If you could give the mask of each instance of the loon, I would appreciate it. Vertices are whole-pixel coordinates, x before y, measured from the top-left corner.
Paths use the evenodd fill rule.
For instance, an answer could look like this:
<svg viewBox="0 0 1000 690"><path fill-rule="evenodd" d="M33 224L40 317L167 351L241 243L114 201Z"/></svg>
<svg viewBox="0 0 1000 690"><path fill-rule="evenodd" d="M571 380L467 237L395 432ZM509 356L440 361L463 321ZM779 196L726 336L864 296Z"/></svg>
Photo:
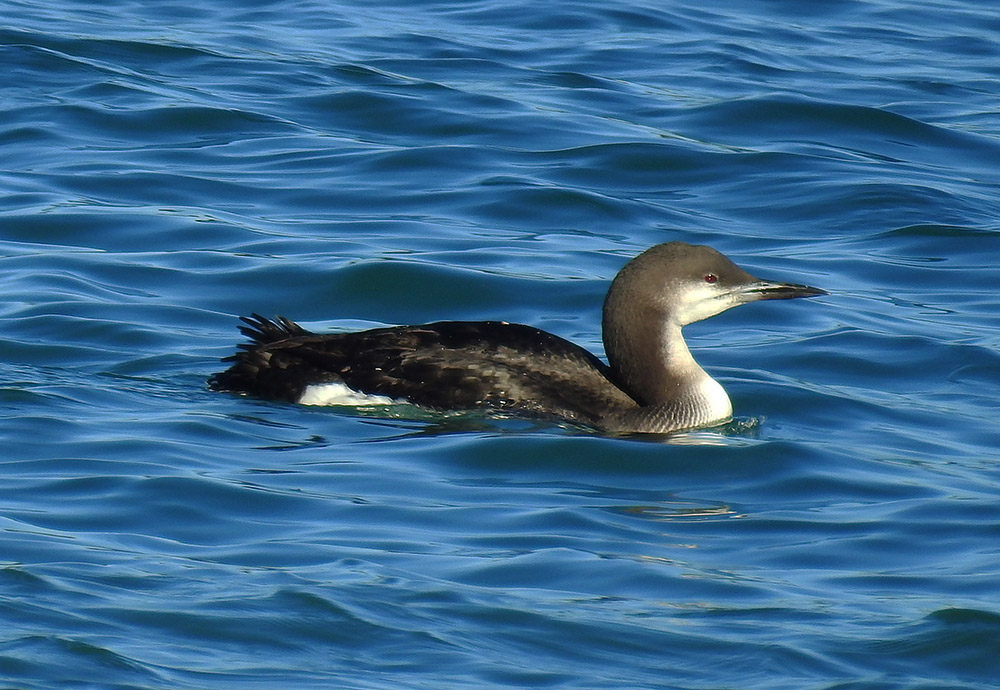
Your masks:
<svg viewBox="0 0 1000 690"><path fill-rule="evenodd" d="M210 389L305 404L353 404L406 402L435 410L488 410L560 420L613 434L664 433L719 425L732 419L733 408L725 389L693 359L682 334L682 327L748 302L827 295L824 290L799 284L761 280L744 271L715 249L675 241L656 245L629 261L613 279L603 305L603 337L608 364L578 345L535 327L498 321L448 321L341 333L313 334L287 318L241 317L243 334L249 338L235 355L224 358L230 368L209 378Z"/></svg>

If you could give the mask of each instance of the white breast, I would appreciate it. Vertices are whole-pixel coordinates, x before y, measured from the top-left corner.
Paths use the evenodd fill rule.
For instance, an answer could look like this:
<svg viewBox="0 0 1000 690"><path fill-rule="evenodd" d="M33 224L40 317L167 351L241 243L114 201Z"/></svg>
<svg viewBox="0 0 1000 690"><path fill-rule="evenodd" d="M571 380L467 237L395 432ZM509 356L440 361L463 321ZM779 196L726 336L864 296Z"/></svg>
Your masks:
<svg viewBox="0 0 1000 690"><path fill-rule="evenodd" d="M708 405L708 413L713 421L725 421L732 417L733 410L730 398L722 385L708 375L700 384L701 389L701 393Z"/></svg>

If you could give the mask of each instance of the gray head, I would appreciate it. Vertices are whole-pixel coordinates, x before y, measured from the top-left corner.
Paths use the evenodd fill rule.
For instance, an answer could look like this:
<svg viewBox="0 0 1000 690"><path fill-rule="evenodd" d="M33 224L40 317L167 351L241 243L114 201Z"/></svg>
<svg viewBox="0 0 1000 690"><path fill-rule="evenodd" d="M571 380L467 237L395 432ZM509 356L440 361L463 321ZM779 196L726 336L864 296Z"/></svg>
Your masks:
<svg viewBox="0 0 1000 690"><path fill-rule="evenodd" d="M822 290L798 284L761 280L743 270L719 252L709 247L671 242L652 247L627 263L613 281L604 303L603 325L605 348L610 363L620 382L632 396L643 402L649 402L668 395L671 389L694 377L707 376L692 359L680 334L681 326L710 317L733 307L759 300L807 297L829 294Z"/></svg>
<svg viewBox="0 0 1000 690"><path fill-rule="evenodd" d="M758 279L737 266L725 256L711 247L674 242L653 246L627 263L613 281L604 304L606 320L609 310L641 313L646 317L657 317L661 323L682 326L705 319L735 306L759 300L807 297L829 294L822 290L804 285Z"/></svg>

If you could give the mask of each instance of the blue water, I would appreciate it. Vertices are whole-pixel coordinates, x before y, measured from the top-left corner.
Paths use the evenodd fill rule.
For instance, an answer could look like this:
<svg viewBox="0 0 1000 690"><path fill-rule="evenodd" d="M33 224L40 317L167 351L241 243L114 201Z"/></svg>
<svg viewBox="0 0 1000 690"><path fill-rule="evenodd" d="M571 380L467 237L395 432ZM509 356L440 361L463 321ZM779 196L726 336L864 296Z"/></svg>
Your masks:
<svg viewBox="0 0 1000 690"><path fill-rule="evenodd" d="M1000 678L1000 20L990 3L962 0L806 2L375 2L101 2L7 0L0 12L0 683L5 688L381 688L981 689ZM674 239L711 244L760 276L811 283L833 293L821 299L749 305L686 329L693 351L732 394L737 420L724 429L683 434L668 443L606 438L555 425L474 417L398 419L271 403L207 391L205 381L239 340L237 314L283 314L319 331L443 319L503 319L541 326L600 353L600 304L609 280L628 258L653 244Z"/></svg>

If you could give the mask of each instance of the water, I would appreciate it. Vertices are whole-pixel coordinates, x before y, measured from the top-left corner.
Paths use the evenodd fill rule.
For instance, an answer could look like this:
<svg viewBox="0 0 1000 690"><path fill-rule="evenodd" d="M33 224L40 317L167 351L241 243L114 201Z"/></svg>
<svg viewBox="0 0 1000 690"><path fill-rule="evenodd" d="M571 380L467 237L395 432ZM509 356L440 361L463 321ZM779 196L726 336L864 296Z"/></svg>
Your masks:
<svg viewBox="0 0 1000 690"><path fill-rule="evenodd" d="M0 675L6 688L838 688L988 688L1000 677L1000 460L996 394L1000 381L1000 123L1000 23L994 10L972 0L839 2L367 3L362 9L317 2L11 2L0 13L0 267L0 472ZM635 252L670 239L709 243L761 276L812 283L833 293L817 300L750 305L686 329L696 356L729 389L738 417L726 430L688 433L666 443L604 438L553 425L476 418L385 419L209 393L203 383L238 341L237 314L284 314L318 330L442 319L502 318L543 327L600 352L600 303L611 276Z"/></svg>

